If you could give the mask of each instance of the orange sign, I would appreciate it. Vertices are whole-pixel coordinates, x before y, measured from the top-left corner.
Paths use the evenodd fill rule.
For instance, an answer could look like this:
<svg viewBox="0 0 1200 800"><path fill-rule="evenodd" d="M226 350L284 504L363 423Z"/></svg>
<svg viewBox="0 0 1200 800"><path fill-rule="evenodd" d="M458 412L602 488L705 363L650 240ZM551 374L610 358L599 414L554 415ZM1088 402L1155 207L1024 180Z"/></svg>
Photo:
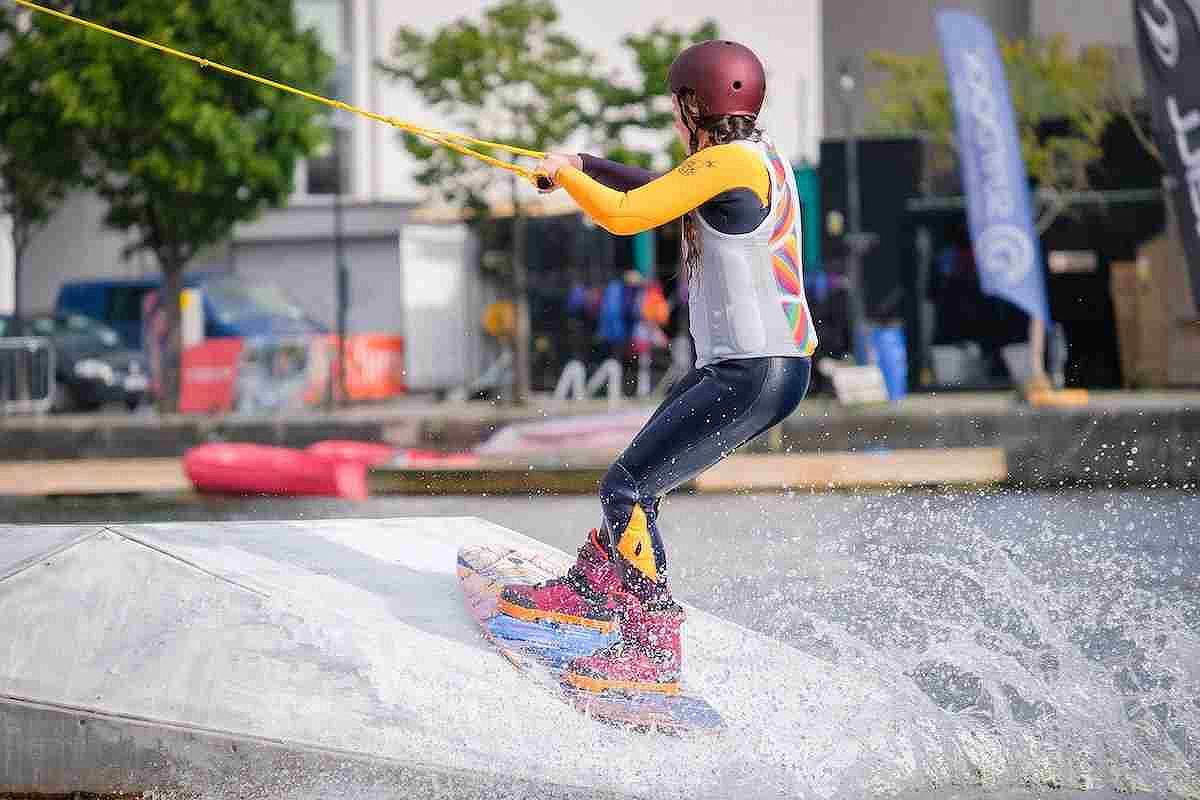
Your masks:
<svg viewBox="0 0 1200 800"><path fill-rule="evenodd" d="M397 335L379 334L355 334L347 337L345 350L346 366L344 391L348 400L383 400L406 392L403 338ZM323 403L330 374L338 375L339 354L337 336L330 336L314 339L311 354L311 379L306 400L313 405Z"/></svg>
<svg viewBox="0 0 1200 800"><path fill-rule="evenodd" d="M406 392L403 339L399 336L391 335L362 334L349 336L346 343L346 391L350 400L376 400L395 396Z"/></svg>

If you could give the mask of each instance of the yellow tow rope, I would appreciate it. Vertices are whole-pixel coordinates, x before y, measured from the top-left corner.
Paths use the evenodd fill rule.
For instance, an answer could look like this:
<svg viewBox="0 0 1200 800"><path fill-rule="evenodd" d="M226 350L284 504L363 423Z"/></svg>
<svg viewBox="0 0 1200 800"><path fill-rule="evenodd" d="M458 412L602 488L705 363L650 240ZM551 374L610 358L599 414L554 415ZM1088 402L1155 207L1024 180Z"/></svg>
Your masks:
<svg viewBox="0 0 1200 800"><path fill-rule="evenodd" d="M543 174L539 174L513 163L503 161L465 146L470 144L539 160L545 157L545 153L496 142L484 140L461 134L418 126L393 117L377 113L212 61L208 59L126 33L53 9L42 6L28 0L14 0L20 5L42 13L198 64L203 68L211 68L373 120L387 124L493 166L513 172L543 188L549 188L549 179Z"/></svg>

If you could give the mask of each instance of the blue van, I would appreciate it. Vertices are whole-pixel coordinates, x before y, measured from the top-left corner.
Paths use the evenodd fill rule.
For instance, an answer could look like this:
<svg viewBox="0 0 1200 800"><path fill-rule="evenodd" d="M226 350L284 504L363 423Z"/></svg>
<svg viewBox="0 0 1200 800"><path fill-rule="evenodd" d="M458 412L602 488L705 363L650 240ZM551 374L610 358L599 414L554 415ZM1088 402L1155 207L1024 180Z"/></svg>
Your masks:
<svg viewBox="0 0 1200 800"><path fill-rule="evenodd" d="M326 329L288 299L278 286L246 283L237 276L225 274L184 275L183 288L201 289L205 338L244 337L256 336L273 337L301 336L327 333ZM118 332L125 344L132 349L142 349L142 307L146 293L160 289L162 281L156 278L76 281L66 283L60 288L55 309L60 313L77 313L102 321Z"/></svg>

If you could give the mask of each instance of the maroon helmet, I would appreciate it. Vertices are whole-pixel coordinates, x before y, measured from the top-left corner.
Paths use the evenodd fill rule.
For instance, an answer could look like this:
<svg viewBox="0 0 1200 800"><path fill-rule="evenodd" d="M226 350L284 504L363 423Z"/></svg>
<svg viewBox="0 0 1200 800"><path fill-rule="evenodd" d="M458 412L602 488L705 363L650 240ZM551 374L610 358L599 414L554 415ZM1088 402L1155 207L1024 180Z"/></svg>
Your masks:
<svg viewBox="0 0 1200 800"><path fill-rule="evenodd" d="M757 115L763 103L766 87L766 77L764 67L753 51L741 44L724 40L711 40L692 45L681 52L671 65L668 78L670 89L674 95L686 89L694 92L704 116L735 115Z"/></svg>

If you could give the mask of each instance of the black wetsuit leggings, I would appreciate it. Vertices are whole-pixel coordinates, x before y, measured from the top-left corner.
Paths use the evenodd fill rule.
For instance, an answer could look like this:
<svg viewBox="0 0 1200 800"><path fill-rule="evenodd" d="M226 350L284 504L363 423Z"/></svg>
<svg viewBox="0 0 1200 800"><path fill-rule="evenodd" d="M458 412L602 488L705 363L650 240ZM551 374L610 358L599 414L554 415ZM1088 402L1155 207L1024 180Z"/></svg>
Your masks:
<svg viewBox="0 0 1200 800"><path fill-rule="evenodd" d="M659 500L666 493L692 479L754 437L787 418L803 398L809 385L811 362L807 357L767 357L720 361L695 370L679 381L602 479L600 495L609 552L620 567L625 590L647 603L667 602L670 598L666 580L666 556L657 523Z"/></svg>

